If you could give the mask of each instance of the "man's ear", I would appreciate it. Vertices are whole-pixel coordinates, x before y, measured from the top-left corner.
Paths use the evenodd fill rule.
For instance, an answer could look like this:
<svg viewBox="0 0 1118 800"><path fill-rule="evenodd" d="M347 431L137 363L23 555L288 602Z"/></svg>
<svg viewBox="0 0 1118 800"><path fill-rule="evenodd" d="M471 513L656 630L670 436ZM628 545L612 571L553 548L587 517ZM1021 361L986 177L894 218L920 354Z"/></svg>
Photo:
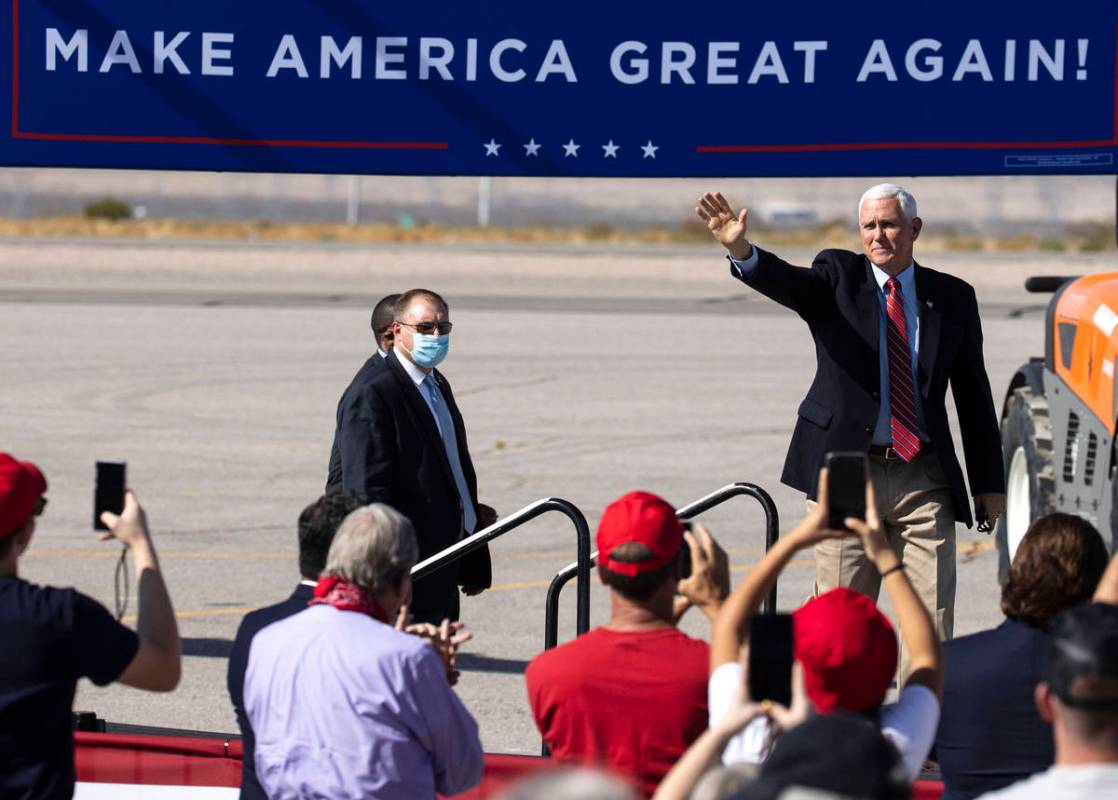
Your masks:
<svg viewBox="0 0 1118 800"><path fill-rule="evenodd" d="M916 240L921 232L923 223L921 218L917 216L912 221L912 236L913 240Z"/></svg>
<svg viewBox="0 0 1118 800"><path fill-rule="evenodd" d="M1034 696L1035 704L1039 714L1044 721L1051 725L1054 718L1054 712L1052 694L1051 690L1047 683L1043 682L1039 682L1034 691Z"/></svg>
<svg viewBox="0 0 1118 800"><path fill-rule="evenodd" d="M35 517L31 516L19 531L14 534L14 548L17 557L21 556L27 549L35 529Z"/></svg>

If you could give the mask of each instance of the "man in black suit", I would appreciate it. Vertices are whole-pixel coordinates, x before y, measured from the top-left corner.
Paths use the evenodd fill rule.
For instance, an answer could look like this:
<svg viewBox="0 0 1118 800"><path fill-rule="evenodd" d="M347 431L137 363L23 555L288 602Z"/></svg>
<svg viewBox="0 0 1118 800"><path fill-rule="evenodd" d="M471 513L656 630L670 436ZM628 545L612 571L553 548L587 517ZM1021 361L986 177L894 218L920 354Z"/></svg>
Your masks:
<svg viewBox="0 0 1118 800"><path fill-rule="evenodd" d="M819 252L810 269L795 267L751 244L747 237L747 210L736 213L720 193L703 194L695 211L729 252L732 274L756 290L796 312L807 322L815 341L817 362L814 381L800 407L781 481L813 497L818 472L830 450L867 452L887 535L934 620L941 639L952 636L955 587L955 522L973 524L964 478L952 442L944 399L950 381L958 413L971 491L979 521L992 525L1006 504L999 429L982 355L982 333L974 289L962 280L914 263L913 246L922 228L914 197L899 186L883 184L868 189L858 207L863 255L836 249ZM843 584L877 599L881 580L855 536L828 540L816 546L816 594Z"/></svg>
<svg viewBox="0 0 1118 800"><path fill-rule="evenodd" d="M468 449L463 421L446 378L434 368L448 354L451 325L446 301L430 290L416 289L403 293L396 302L393 327L394 346L379 368L369 370L367 380L356 391L346 393L338 417L346 422L340 426L341 475L331 475L326 491L343 488L361 492L372 502L385 502L408 517L416 530L421 561L495 521L494 510L477 502L476 477ZM457 620L459 612L458 584L468 596L480 593L491 585L491 564L488 549L482 548L415 583L411 609L414 620L438 624L443 618Z"/></svg>
<svg viewBox="0 0 1118 800"><path fill-rule="evenodd" d="M364 453L367 448L367 426L345 411L354 407L353 398L360 395L374 371L380 368L393 345L393 324L395 320L395 305L401 294L395 293L383 297L375 306L371 316L371 325L377 350L360 368L343 394L339 401L336 413L336 428L328 466L327 489L344 484L343 471L347 466L353 471L362 462ZM343 445L347 448L343 455Z"/></svg>
<svg viewBox="0 0 1118 800"><path fill-rule="evenodd" d="M298 521L299 566L302 579L288 599L274 605L256 610L246 615L239 626L228 661L227 686L241 732L244 750L240 800L265 800L266 795L255 773L254 754L255 738L243 704L243 688L252 638L266 626L304 610L310 600L317 581L326 564L327 554L337 528L350 512L366 504L365 498L355 492L339 492L325 495L302 511Z"/></svg>

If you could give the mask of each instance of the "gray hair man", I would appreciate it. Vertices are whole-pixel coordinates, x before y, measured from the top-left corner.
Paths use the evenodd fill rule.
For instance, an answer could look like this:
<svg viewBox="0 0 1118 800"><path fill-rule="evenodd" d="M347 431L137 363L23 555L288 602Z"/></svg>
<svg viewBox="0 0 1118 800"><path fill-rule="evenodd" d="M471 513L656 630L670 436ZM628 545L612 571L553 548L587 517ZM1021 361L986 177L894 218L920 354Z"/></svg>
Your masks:
<svg viewBox="0 0 1118 800"><path fill-rule="evenodd" d="M735 211L720 193L706 193L699 200L696 212L729 254L732 275L755 290L796 312L807 324L815 343L816 367L814 381L800 406L781 481L815 499L816 477L830 451L855 451L867 454L887 537L944 639L952 637L956 581L955 523L969 525L977 518L980 530L988 530L1005 506L1005 486L998 421L983 360L981 326L975 290L965 281L914 262L914 245L924 227L911 194L892 183L873 186L860 198L858 222L863 253L834 249L820 251L809 268L795 267L754 245L747 236L747 209ZM855 536L818 543L815 549L816 596L838 586L848 586L876 600L882 579ZM967 466L966 482L955 450L944 400L950 383L958 415Z"/></svg>
<svg viewBox="0 0 1118 800"><path fill-rule="evenodd" d="M446 662L423 640L392 625L412 596L411 571L419 552L411 522L387 505L376 503L352 511L340 526L328 553L326 567L307 610L265 628L253 640L244 687L245 710L256 733L256 772L270 799L302 797L302 787L313 786L319 794L333 798L408 798L458 794L481 781L483 759L477 724L450 687Z"/></svg>

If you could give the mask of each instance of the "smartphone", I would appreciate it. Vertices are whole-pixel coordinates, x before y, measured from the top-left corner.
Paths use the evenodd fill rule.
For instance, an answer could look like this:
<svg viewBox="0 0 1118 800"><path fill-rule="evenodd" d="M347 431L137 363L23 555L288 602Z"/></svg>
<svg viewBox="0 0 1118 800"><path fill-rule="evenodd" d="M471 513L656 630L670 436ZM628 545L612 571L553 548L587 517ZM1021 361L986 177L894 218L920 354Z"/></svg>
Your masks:
<svg viewBox="0 0 1118 800"><path fill-rule="evenodd" d="M102 512L107 511L117 514L122 512L124 504L126 466L125 462L97 461L94 494L93 524L94 530L108 530L107 526L101 521L100 516Z"/></svg>
<svg viewBox="0 0 1118 800"><path fill-rule="evenodd" d="M864 520L866 514L865 501L867 474L867 456L862 452L831 452L826 455L825 464L828 470L828 479L827 486L829 510L828 527L835 530L845 529L844 519L851 517Z"/></svg>
<svg viewBox="0 0 1118 800"><path fill-rule="evenodd" d="M679 554L680 572L680 580L684 580L690 577L693 569L690 546L685 538L681 542ZM688 520L681 520L681 524L684 530L688 532L692 531L692 523Z"/></svg>
<svg viewBox="0 0 1118 800"><path fill-rule="evenodd" d="M791 704L792 670L794 657L793 618L790 613L756 614L750 622L749 657L749 692L751 699L757 702L768 700L787 706Z"/></svg>

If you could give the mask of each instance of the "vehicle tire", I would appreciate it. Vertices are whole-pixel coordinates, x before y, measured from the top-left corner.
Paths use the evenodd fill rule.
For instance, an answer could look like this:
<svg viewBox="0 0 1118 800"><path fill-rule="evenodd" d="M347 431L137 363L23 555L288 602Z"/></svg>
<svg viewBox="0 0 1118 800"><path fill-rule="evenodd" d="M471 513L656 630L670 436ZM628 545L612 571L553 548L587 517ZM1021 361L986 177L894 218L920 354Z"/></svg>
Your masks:
<svg viewBox="0 0 1118 800"><path fill-rule="evenodd" d="M1016 388L1008 401L1001 428L1003 453L1007 490L1007 506L1005 515L998 523L995 536L999 555L998 581L1004 584L1014 555L1026 531L1033 520L1055 509L1055 470L1053 460L1053 438L1048 403L1045 397L1034 395L1028 385Z"/></svg>

